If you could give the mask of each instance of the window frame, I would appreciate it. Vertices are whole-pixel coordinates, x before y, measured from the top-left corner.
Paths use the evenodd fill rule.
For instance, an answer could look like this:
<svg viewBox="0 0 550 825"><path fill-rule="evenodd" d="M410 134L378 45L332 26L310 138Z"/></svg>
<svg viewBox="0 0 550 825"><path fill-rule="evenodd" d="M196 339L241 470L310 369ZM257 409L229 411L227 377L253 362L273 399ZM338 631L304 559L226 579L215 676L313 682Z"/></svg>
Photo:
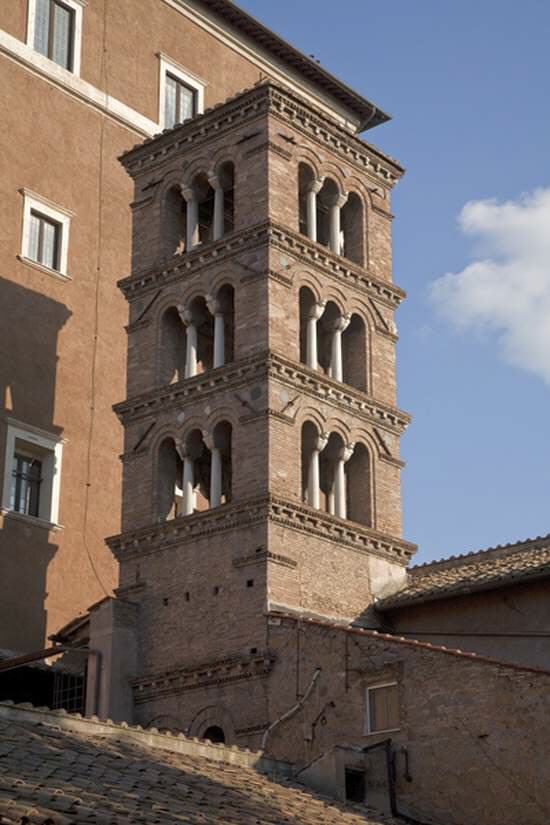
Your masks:
<svg viewBox="0 0 550 825"><path fill-rule="evenodd" d="M157 55L159 59L160 76L159 83L159 122L161 129L170 128L165 125L166 121L166 84L167 76L170 76L177 81L181 83L194 93L195 110L194 116L204 113L204 91L206 86L206 82L186 69L160 51Z"/></svg>
<svg viewBox="0 0 550 825"><path fill-rule="evenodd" d="M375 735L398 731L400 730L400 726L385 728L377 730L372 730L370 704L370 692L380 689L394 687L395 687L399 693L399 685L397 680L396 680L373 684L366 687L365 692L366 703L365 710L365 724L364 735Z"/></svg>
<svg viewBox="0 0 550 825"><path fill-rule="evenodd" d="M29 512L20 509L16 506L10 508L11 511L27 516L38 517L40 512L41 492L40 486L43 480L42 457L38 457L25 452L25 446L19 447L16 442L12 460L12 467L10 491L10 505L13 490L14 504L17 505L21 496L21 488L23 480L29 483L27 485L30 491L29 502L29 510L36 508L36 512ZM38 477L33 477L31 473L25 470L20 466L25 461L32 468L35 461L39 466ZM34 498L33 502L33 492L35 489Z"/></svg>
<svg viewBox="0 0 550 825"><path fill-rule="evenodd" d="M27 189L20 189L23 199L23 217L20 259L25 262L47 273L65 280L71 280L67 270L68 259L70 224L74 213ZM52 268L38 260L32 257L30 247L32 216L34 215L52 224L57 227L56 238L56 268Z"/></svg>
<svg viewBox="0 0 550 825"><path fill-rule="evenodd" d="M7 419L5 446L3 486L1 509L3 514L48 527L61 527L58 523L63 446L65 440L29 425ZM26 453L31 457L35 456L41 463L41 485L37 517L11 508L11 498L14 456Z"/></svg>
<svg viewBox="0 0 550 825"><path fill-rule="evenodd" d="M83 10L87 4L87 0L53 0L54 4L64 7L72 13L72 21L70 42L69 46L71 59L69 69L58 63L49 55L45 55L35 49L34 43L35 39L37 11L37 0L28 0L27 32L26 43L35 52L53 63L61 70L80 77L81 63ZM50 7L50 22L53 14ZM48 53L51 50L49 42Z"/></svg>

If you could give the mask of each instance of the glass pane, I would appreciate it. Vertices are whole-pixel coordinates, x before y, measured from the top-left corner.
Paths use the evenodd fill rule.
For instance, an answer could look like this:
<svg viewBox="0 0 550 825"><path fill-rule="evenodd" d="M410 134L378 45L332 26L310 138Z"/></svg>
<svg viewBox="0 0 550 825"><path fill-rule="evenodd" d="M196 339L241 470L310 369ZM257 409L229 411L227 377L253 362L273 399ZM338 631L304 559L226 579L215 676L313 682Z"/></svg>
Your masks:
<svg viewBox="0 0 550 825"><path fill-rule="evenodd" d="M165 93L165 119L164 128L172 128L176 125L177 111L177 88L178 84L176 80L169 75L166 76Z"/></svg>
<svg viewBox="0 0 550 825"><path fill-rule="evenodd" d="M29 233L28 248L26 253L29 258L36 261L39 261L39 245L40 223L40 218L35 214L31 213L29 229Z"/></svg>
<svg viewBox="0 0 550 825"><path fill-rule="evenodd" d="M180 123L194 116L194 109L195 93L186 86L180 83L179 85L180 99Z"/></svg>
<svg viewBox="0 0 550 825"><path fill-rule="evenodd" d="M34 35L34 49L47 56L48 54L49 26L50 0L36 0L35 32Z"/></svg>
<svg viewBox="0 0 550 825"><path fill-rule="evenodd" d="M41 263L52 269L57 269L56 250L56 243L57 227L53 224L42 219L43 243Z"/></svg>
<svg viewBox="0 0 550 825"><path fill-rule="evenodd" d="M52 60L67 69L72 69L71 43L72 37L72 12L66 8L56 3L54 7L54 22L53 43Z"/></svg>

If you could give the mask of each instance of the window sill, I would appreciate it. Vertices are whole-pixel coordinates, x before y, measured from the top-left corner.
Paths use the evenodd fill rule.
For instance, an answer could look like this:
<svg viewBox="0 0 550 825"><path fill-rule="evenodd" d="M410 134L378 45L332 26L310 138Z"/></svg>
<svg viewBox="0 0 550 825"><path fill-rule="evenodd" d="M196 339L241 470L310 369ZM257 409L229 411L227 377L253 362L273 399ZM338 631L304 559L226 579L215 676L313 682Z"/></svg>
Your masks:
<svg viewBox="0 0 550 825"><path fill-rule="evenodd" d="M363 733L363 737L371 737L390 734L391 733L397 733L401 732L401 728L397 727L399 728L394 728L382 730L372 731L367 731Z"/></svg>
<svg viewBox="0 0 550 825"><path fill-rule="evenodd" d="M58 532L64 529L62 525L50 522L41 518L28 515L3 508L0 511L5 519L20 521L30 526L34 526L54 532Z"/></svg>
<svg viewBox="0 0 550 825"><path fill-rule="evenodd" d="M62 281L72 281L72 277L59 271L50 268L34 260L22 255L17 255L17 259L22 263Z"/></svg>

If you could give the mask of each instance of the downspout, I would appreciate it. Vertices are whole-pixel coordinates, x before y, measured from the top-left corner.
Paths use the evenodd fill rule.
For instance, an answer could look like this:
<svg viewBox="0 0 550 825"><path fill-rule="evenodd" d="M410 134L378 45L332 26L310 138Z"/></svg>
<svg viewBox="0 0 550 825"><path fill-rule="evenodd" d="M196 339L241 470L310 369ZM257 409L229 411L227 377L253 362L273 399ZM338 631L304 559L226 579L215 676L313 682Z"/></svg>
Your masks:
<svg viewBox="0 0 550 825"><path fill-rule="evenodd" d="M302 698L292 707L270 725L263 734L261 745L261 750L265 751L268 738L274 729L297 713L304 705L309 697L321 673L321 668L317 667L315 671L308 687Z"/></svg>

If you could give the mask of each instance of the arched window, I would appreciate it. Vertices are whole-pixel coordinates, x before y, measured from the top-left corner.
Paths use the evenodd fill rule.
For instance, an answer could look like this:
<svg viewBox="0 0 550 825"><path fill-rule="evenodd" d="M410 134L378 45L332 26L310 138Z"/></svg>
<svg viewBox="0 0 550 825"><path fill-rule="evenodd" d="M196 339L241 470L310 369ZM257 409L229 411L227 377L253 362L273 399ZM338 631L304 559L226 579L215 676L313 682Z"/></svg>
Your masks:
<svg viewBox="0 0 550 825"><path fill-rule="evenodd" d="M165 311L161 319L161 328L159 362L159 384L162 386L182 380L185 376L186 342L186 332L178 311L174 306Z"/></svg>
<svg viewBox="0 0 550 825"><path fill-rule="evenodd" d="M358 442L355 447L346 467L347 487L347 517L351 520L369 527L373 527L372 499L372 473L369 449L363 444Z"/></svg>
<svg viewBox="0 0 550 825"><path fill-rule="evenodd" d="M365 240L364 217L363 203L360 197L356 193L351 192L341 211L341 225L343 245L341 252L348 259L362 266L365 261Z"/></svg>
<svg viewBox="0 0 550 825"><path fill-rule="evenodd" d="M343 379L345 383L358 389L363 392L368 392L367 376L368 372L368 362L367 339L365 321L357 314L353 314L349 324L343 333L342 338Z"/></svg>
<svg viewBox="0 0 550 825"><path fill-rule="evenodd" d="M299 166L298 172L299 182L298 190L299 194L298 211L299 209L299 229L302 234L306 235L314 240L317 238L312 238L313 232L311 225L311 216L307 212L314 205L308 206L308 200L311 196L312 187L315 179L315 175L311 167L302 162Z"/></svg>
<svg viewBox="0 0 550 825"><path fill-rule="evenodd" d="M329 301L326 306L317 326L318 348L318 361L320 370L327 376L340 380L338 376L338 366L336 362L338 359L338 352L336 352L335 339L335 335L338 331L338 325L341 318L342 314L338 307L333 301Z"/></svg>
<svg viewBox="0 0 550 825"><path fill-rule="evenodd" d="M317 321L315 314L316 298L312 291L307 287L302 287L299 292L300 334L299 348L300 354L300 361L316 370L318 361L317 352L317 331L316 327ZM315 329L310 329L311 324L315 324Z"/></svg>
<svg viewBox="0 0 550 825"><path fill-rule="evenodd" d="M234 191L235 180L234 165L231 161L222 164L219 170L218 177L220 186L223 193L223 224L220 229L220 237L234 231L235 225L234 202L235 204Z"/></svg>
<svg viewBox="0 0 550 825"><path fill-rule="evenodd" d="M167 191L164 200L162 214L162 240L163 254L167 258L185 251L186 247L186 217L187 209L186 202L182 195L180 185L175 185Z"/></svg>
<svg viewBox="0 0 550 825"><path fill-rule="evenodd" d="M215 197L215 193L205 173L200 173L193 178L192 188L196 200L198 204L198 243L203 244L207 243L213 240L214 205Z"/></svg>
<svg viewBox="0 0 550 825"><path fill-rule="evenodd" d="M173 438L167 438L160 445L158 456L157 479L157 513L159 521L166 521L174 518L180 514L181 502L181 490L183 471L183 465Z"/></svg>
<svg viewBox="0 0 550 825"><path fill-rule="evenodd" d="M208 740L214 744L222 744L226 742L225 734L222 728L214 725L207 728L204 732L202 736L203 739Z"/></svg>
<svg viewBox="0 0 550 825"><path fill-rule="evenodd" d="M335 205L341 193L339 188L335 181L329 178L326 178L317 196L317 241L338 254L341 252L342 240L340 226L336 232L333 225ZM334 237L338 234L338 238Z"/></svg>
<svg viewBox="0 0 550 825"><path fill-rule="evenodd" d="M190 303L189 307L190 319L196 331L196 368L193 374L200 374L213 368L214 346L214 316L210 313L205 296L198 296Z"/></svg>
<svg viewBox="0 0 550 825"><path fill-rule="evenodd" d="M368 471L365 477L365 461L368 467L368 454L364 454L362 445L354 462L351 466L356 446L352 443L346 443L338 433L320 433L312 422L306 421L302 428L301 438L302 498L309 506L326 512L339 518L358 520L364 523L371 523L363 520L370 517L370 492L361 487L361 479L370 478ZM368 495L368 505L362 501L362 495Z"/></svg>

